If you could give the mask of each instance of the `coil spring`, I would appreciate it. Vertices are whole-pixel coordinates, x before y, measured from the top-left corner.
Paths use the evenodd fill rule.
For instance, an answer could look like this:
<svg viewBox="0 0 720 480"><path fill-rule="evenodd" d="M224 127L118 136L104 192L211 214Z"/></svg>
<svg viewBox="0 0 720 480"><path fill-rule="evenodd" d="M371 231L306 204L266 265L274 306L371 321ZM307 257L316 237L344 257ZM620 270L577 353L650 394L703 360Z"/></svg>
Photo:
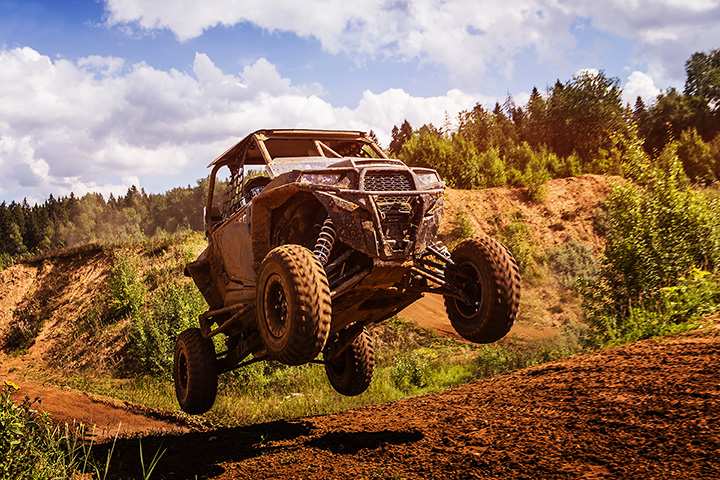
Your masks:
<svg viewBox="0 0 720 480"><path fill-rule="evenodd" d="M328 262L330 254L334 245L336 237L336 232L334 228L332 220L328 217L324 222L319 233L313 252L323 266Z"/></svg>

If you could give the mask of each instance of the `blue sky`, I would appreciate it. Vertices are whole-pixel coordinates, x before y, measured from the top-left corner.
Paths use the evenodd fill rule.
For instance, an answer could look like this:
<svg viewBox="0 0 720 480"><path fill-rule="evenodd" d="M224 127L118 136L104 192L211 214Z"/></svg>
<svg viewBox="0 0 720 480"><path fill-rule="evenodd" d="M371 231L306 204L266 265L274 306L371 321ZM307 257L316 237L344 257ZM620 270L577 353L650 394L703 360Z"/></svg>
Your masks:
<svg viewBox="0 0 720 480"><path fill-rule="evenodd" d="M683 61L694 51L720 47L720 0L609 0L605 3L586 0L405 0L359 0L351 6L344 1L224 0L159 2L148 0L68 0L62 1L0 0L0 176L0 200L41 199L50 193L120 192L135 182L153 192L197 180L209 159L252 129L276 126L374 129L386 143L391 126L407 118L414 124L441 122L446 112L452 117L477 102L489 105L511 93L520 104L534 85L542 89L559 78L565 81L582 68L600 69L623 82L628 100L640 95L650 101L663 88L683 85Z"/></svg>

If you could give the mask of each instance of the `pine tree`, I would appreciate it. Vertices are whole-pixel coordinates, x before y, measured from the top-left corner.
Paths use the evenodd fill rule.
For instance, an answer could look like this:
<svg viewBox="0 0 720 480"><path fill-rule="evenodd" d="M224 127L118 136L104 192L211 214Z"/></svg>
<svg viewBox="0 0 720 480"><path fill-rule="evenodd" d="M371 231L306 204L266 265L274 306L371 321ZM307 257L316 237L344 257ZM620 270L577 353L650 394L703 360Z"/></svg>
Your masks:
<svg viewBox="0 0 720 480"><path fill-rule="evenodd" d="M392 139L389 146L389 152L393 155L398 155L402 149L403 145L409 140L413 133L413 129L407 120L405 119L398 130L395 126L392 131Z"/></svg>

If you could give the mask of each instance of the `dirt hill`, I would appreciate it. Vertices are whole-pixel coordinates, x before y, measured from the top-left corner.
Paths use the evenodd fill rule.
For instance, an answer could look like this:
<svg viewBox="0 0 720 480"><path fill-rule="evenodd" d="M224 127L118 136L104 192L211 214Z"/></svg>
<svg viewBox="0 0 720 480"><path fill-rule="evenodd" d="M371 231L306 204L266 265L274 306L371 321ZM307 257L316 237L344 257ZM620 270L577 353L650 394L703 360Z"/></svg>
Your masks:
<svg viewBox="0 0 720 480"><path fill-rule="evenodd" d="M6 341L12 327L19 328L30 338L29 347L11 360L5 357L6 368L10 361L15 368L49 368L109 371L118 362L127 338L127 323L122 321L96 328L77 326L88 320L111 266L115 249L89 245L63 254L16 265L0 272L0 346ZM547 183L547 196L541 204L528 201L522 189L496 188L479 191L448 190L446 196L446 212L440 235L450 244L457 242L459 223L474 231L484 231L503 240L509 225L522 225L520 236L532 250L530 255L541 256L572 241L586 246L589 251L598 252L602 247L602 239L594 225L599 206L614 180L603 176L586 175L581 177L553 180ZM545 267L535 267L524 274L521 314L510 336L511 340L522 341L557 336L564 327L578 322L580 317L578 296L564 285ZM203 248L204 240L201 234L193 235L174 245L161 244L154 248L124 247L141 257L143 275L162 268L173 270L179 279L184 258L191 258ZM400 315L445 335L456 336L446 318L441 297L430 295L406 310Z"/></svg>
<svg viewBox="0 0 720 480"><path fill-rule="evenodd" d="M720 359L720 326L717 318L711 326L687 335L653 340L531 368L454 388L444 393L349 411L341 414L196 433L160 435L143 439L145 451L166 450L157 475L164 478L378 478L715 478L720 477L720 371L715 367ZM129 440L115 446L114 463L118 477L137 475L137 441Z"/></svg>
<svg viewBox="0 0 720 480"><path fill-rule="evenodd" d="M553 338L561 334L564 328L573 326L581 322L580 298L553 270L553 260L544 259L549 255L562 253L568 245L586 249L589 255L599 255L605 245L600 224L602 204L608 194L613 183L620 182L620 178L595 175L553 180L547 183L546 199L538 203L529 201L523 190L500 187L483 190L447 190L444 222L441 226L441 233L447 243L452 245L463 227L472 231L483 231L506 243L513 242L528 255L530 263L523 273L523 278L520 316L507 339L511 341L529 341ZM400 316L459 340L447 317L442 296L430 294L401 312Z"/></svg>

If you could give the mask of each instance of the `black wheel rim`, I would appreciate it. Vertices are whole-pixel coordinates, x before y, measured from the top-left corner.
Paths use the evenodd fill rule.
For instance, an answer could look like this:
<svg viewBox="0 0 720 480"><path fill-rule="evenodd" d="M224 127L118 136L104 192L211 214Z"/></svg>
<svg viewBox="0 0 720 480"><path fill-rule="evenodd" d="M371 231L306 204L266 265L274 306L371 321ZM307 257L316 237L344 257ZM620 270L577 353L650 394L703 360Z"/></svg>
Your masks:
<svg viewBox="0 0 720 480"><path fill-rule="evenodd" d="M265 317L267 328L271 335L276 338L282 338L287 330L288 322L288 303L283 286L278 277L271 277L268 281L265 292L264 301Z"/></svg>
<svg viewBox="0 0 720 480"><path fill-rule="evenodd" d="M469 262L465 262L458 265L457 270L461 274L457 276L456 283L461 286L461 290L468 300L467 302L458 299L454 299L454 303L457 311L465 318L470 318L476 315L482 308L483 299L480 273L473 263Z"/></svg>

